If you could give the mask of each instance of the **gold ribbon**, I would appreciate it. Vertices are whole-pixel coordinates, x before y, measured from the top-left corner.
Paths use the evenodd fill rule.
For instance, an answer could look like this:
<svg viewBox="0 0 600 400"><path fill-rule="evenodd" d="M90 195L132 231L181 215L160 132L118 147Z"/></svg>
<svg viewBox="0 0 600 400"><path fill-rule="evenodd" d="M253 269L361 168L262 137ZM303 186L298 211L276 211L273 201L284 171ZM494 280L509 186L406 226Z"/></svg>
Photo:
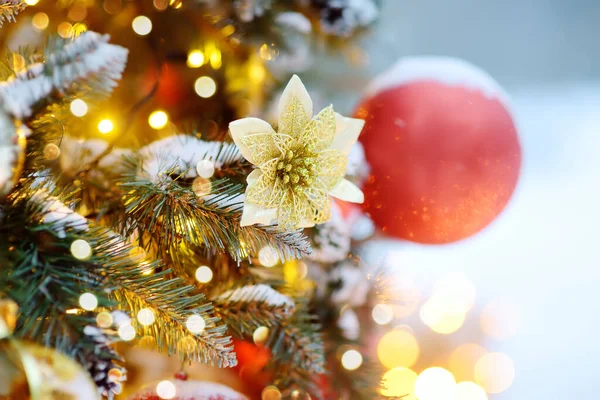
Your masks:
<svg viewBox="0 0 600 400"><path fill-rule="evenodd" d="M22 367L28 384L31 397L32 400L41 400L42 376L38 367L36 359L28 352L22 342L16 339L12 338L12 334L16 325L18 309L17 303L9 299L0 299L0 345L4 340L6 343L6 349L14 351Z"/></svg>

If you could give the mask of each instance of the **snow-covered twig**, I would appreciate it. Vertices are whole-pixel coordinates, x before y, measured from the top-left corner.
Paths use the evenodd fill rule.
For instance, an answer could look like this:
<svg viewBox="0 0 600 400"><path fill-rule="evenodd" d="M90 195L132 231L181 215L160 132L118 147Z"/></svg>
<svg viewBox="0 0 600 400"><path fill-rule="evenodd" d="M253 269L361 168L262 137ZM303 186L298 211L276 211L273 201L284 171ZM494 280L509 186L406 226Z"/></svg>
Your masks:
<svg viewBox="0 0 600 400"><path fill-rule="evenodd" d="M78 232L83 232L89 230L87 219L69 208L57 198L48 194L45 190L41 189L32 195L29 201L36 208L38 216L44 224L49 224L59 238L65 238L67 229L71 229Z"/></svg>
<svg viewBox="0 0 600 400"><path fill-rule="evenodd" d="M224 292L214 299L216 301L224 305L233 303L242 302L246 303L253 302L262 302L275 307L285 306L288 317L294 311L295 305L292 299L287 296L280 293L266 284L244 286Z"/></svg>
<svg viewBox="0 0 600 400"><path fill-rule="evenodd" d="M93 82L103 91L110 92L116 85L116 81L120 78L126 62L128 50L122 47L108 43L109 36L89 31L83 33L65 46L55 51L50 51L46 54L44 63L38 63L31 65L23 71L19 72L13 79L0 84L0 97L6 109L15 117L21 119L31 116L35 105L48 98L54 91L65 93L76 82L88 83Z"/></svg>

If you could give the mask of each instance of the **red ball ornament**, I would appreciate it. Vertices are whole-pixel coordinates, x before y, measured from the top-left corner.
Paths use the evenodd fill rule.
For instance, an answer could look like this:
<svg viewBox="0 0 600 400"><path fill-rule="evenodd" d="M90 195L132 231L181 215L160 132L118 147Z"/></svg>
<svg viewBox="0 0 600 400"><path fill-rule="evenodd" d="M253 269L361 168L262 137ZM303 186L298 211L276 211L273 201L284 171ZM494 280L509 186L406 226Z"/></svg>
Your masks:
<svg viewBox="0 0 600 400"><path fill-rule="evenodd" d="M371 166L371 175L363 189L365 196L365 208L377 226L390 235L415 242L434 244L453 242L477 233L495 219L509 201L517 183L521 162L521 151L514 122L504 92L497 82L482 70L462 60L440 57L416 57L401 60L389 70L374 80L367 91L367 95L356 111L357 117L367 120L360 138Z"/></svg>

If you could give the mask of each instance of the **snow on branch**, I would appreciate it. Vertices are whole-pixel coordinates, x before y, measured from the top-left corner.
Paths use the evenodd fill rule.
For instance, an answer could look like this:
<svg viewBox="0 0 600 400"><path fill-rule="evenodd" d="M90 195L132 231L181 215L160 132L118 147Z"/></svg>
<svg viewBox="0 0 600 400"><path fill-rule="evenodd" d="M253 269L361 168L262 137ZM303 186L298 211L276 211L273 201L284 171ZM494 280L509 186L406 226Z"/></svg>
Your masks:
<svg viewBox="0 0 600 400"><path fill-rule="evenodd" d="M287 316L291 315L294 310L295 305L293 300L287 296L280 293L271 287L265 284L260 284L256 285L248 285L224 292L212 300L224 305L242 302L244 303L261 302L273 307L285 307Z"/></svg>
<svg viewBox="0 0 600 400"><path fill-rule="evenodd" d="M88 231L88 226L87 219L69 208L56 197L49 195L46 191L42 189L33 194L29 200L31 205L35 208L36 214L44 224L49 224L59 238L65 238L67 229L71 229L78 232Z"/></svg>
<svg viewBox="0 0 600 400"><path fill-rule="evenodd" d="M0 28L5 21L11 22L15 22L15 16L26 8L26 3L22 0L0 0Z"/></svg>
<svg viewBox="0 0 600 400"><path fill-rule="evenodd" d="M190 178L194 178L198 176L196 169L198 162L202 160L208 160L214 163L215 170L219 170L225 166L244 160L234 143L228 143L212 141L204 141L189 135L180 134L167 137L167 138L153 142L141 149L140 153L143 159L143 168L145 177L154 182L160 181L160 173L172 168L177 167L181 172L185 172L185 177Z"/></svg>
<svg viewBox="0 0 600 400"><path fill-rule="evenodd" d="M92 84L94 88L100 91L110 92L116 85L116 81L120 79L126 63L128 50L122 47L108 43L109 36L87 31L60 48L46 50L45 63L37 63L18 73L15 78L0 84L0 99L10 113L20 119L29 117L37 104L46 99L56 91L64 94L71 88L74 83Z"/></svg>

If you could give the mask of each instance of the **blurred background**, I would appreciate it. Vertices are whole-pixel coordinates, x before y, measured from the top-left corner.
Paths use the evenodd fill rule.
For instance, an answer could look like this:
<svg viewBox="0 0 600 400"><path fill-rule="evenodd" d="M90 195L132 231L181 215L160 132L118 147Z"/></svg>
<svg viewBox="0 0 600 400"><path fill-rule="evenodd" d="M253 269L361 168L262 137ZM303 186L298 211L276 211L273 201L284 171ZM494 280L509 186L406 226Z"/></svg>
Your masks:
<svg viewBox="0 0 600 400"><path fill-rule="evenodd" d="M427 336L426 343L420 343L421 355L433 359L440 357L438 364L448 367L451 353L462 344L476 342L488 351L505 353L514 361L515 375L511 385L501 393L488 397L497 400L524 399L595 398L600 388L593 371L600 352L596 337L600 319L596 313L598 272L597 235L600 167L599 150L600 63L597 41L599 32L600 2L589 0L564 1L558 0L504 1L446 0L395 1L384 1L379 22L363 43L368 54L367 75L372 76L383 71L400 57L408 55L445 55L463 58L481 67L497 79L510 95L523 151L522 171L516 191L509 205L489 227L471 238L451 245L425 246L405 242L385 243L380 245L397 254L389 264L405 275L410 270L423 294L431 293L434 283L450 273L461 272L475 285L475 304L462 328L450 335ZM486 327L486 310L503 310L496 320L501 336ZM423 323L417 317L409 323L417 331ZM439 349L438 355L431 354L431 349Z"/></svg>

